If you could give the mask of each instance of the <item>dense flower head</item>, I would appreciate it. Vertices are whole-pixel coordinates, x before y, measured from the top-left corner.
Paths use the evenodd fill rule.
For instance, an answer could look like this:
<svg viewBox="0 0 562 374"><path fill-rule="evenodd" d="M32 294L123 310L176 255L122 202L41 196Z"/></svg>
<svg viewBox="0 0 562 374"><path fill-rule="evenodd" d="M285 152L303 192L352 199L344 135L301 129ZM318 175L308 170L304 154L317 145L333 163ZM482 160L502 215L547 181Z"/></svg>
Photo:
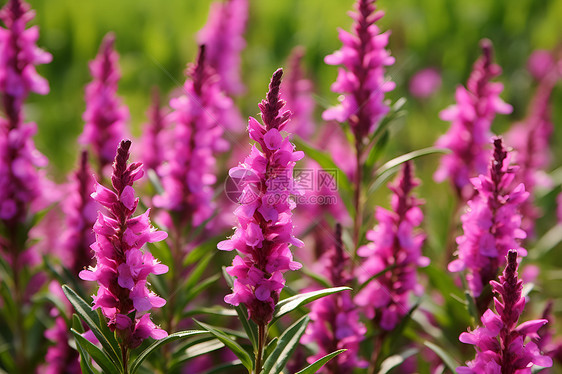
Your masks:
<svg viewBox="0 0 562 374"><path fill-rule="evenodd" d="M312 96L312 82L304 77L304 73L301 64L302 59L304 55L304 48L295 47L291 54L288 64L290 68L281 86L281 95L286 101L286 107L292 114L289 125L288 131L297 135L304 139L309 139L314 132L315 126L313 116L315 106L315 102Z"/></svg>
<svg viewBox="0 0 562 374"><path fill-rule="evenodd" d="M355 367L366 367L367 362L358 358L359 344L365 338L366 328L359 320L359 311L353 302L351 294L347 291L316 300L312 305L310 314L311 320L301 340L302 343L317 343L318 351L315 355L308 357L307 362L311 363L338 349L347 349L347 351L341 354L323 367L321 373L340 374L352 373ZM338 223L336 229L335 242L321 258L322 268L322 274L328 274L332 286L346 286L351 278L346 272L349 262L349 257L344 250L341 235L341 227Z"/></svg>
<svg viewBox="0 0 562 374"><path fill-rule="evenodd" d="M490 40L483 40L481 43L483 54L475 63L466 87L461 86L457 87L455 96L457 103L443 110L439 115L442 120L452 122L448 133L439 138L435 145L450 149L451 153L442 157L441 164L434 177L436 181L440 182L448 178L456 189L460 197L467 200L472 193L472 186L470 186L470 178L486 172L488 153L485 148L491 137L491 125L496 113L507 114L511 113L512 107L504 102L499 96L503 89L503 84L490 81L501 74L501 68L492 62L492 46Z"/></svg>
<svg viewBox="0 0 562 374"><path fill-rule="evenodd" d="M393 192L390 211L378 206L375 216L379 222L375 229L367 232L367 238L371 242L359 248L358 255L365 258L361 265L355 270L359 282L363 283L376 274L386 271L366 286L355 296L355 302L363 308L368 318L373 319L384 330L391 331L409 311L411 305L410 298L412 293L420 295L422 288L417 279L417 267L429 265L429 259L422 256L421 251L425 235L420 232L416 232L416 227L420 225L423 219L423 214L419 206L423 202L411 194L413 188L419 184L418 180L414 178L412 165L408 161L403 167L401 175L395 184L389 187Z"/></svg>
<svg viewBox="0 0 562 374"><path fill-rule="evenodd" d="M11 0L0 11L0 18L7 28L0 27L0 92L2 109L4 116L0 117L0 219L9 226L9 231L14 232L14 225L26 220L29 209L33 214L48 204L46 180L43 172L36 169L47 166L47 159L36 150L32 137L37 131L35 123L24 123L22 109L23 102L30 92L45 94L49 92L48 82L38 75L35 69L36 65L51 62L51 55L38 48L35 44L39 36L39 30L37 26L26 29L27 24L35 15L23 1Z"/></svg>
<svg viewBox="0 0 562 374"><path fill-rule="evenodd" d="M534 222L541 216L541 212L535 205L532 197L536 187L551 188L553 183L546 172L551 162L550 141L554 128L551 117L550 97L555 84L560 77L554 70L544 76L537 88L529 108L527 118L511 127L506 136L506 143L515 149L514 161L521 167L515 178L515 183L524 183L526 189L531 195L521 206L521 212L523 216L523 228L530 236L534 236Z"/></svg>
<svg viewBox="0 0 562 374"><path fill-rule="evenodd" d="M217 72L220 77L219 85L223 91L229 94L239 94L244 92L245 88L241 81L240 74L240 70L241 58L240 54L246 45L243 35L245 31L248 17L248 0L225 0L212 3L208 21L204 28L199 33L198 38L198 42L207 46L207 53L209 65Z"/></svg>
<svg viewBox="0 0 562 374"><path fill-rule="evenodd" d="M471 331L462 333L459 338L461 342L474 345L477 352L475 359L467 363L467 366L457 368L458 374L530 374L533 365L548 367L552 366L552 358L542 355L537 345L527 338L536 339L538 330L549 321L545 319L531 320L517 325L525 305L525 299L522 295L522 281L518 279L517 268L517 250L510 250L507 255L507 266L498 281L491 281L492 288L498 296L494 298L495 314L490 308L481 316L482 325Z"/></svg>
<svg viewBox="0 0 562 374"><path fill-rule="evenodd" d="M94 181L88 163L88 155L87 151L83 151L81 155L80 161L78 169L72 176L72 180L69 187L70 189L65 200L64 199L62 208L66 218L65 230L62 235L61 242L61 250L60 255L64 265L74 274L78 274L83 268L91 263L92 256L90 246L95 242L95 238L92 228L96 219L99 206L90 196L93 191Z"/></svg>
<svg viewBox="0 0 562 374"><path fill-rule="evenodd" d="M467 271L466 278L470 289L474 296L479 296L484 286L491 280L495 279L499 268L503 266L508 250L513 249L517 250L520 256L526 256L526 250L520 246L519 240L526 238L526 232L521 229L521 216L519 212L519 207L528 197L529 193L525 191L525 187L522 183L512 188L517 168L509 166L510 160L501 138L494 138L494 152L487 175L480 175L470 180L478 194L467 203L468 208L461 218L464 233L456 239L458 246L458 258L451 262L448 267L449 271L454 272Z"/></svg>
<svg viewBox="0 0 562 374"><path fill-rule="evenodd" d="M395 83L385 79L385 67L394 64L394 59L385 48L388 43L390 32L381 33L375 23L385 14L381 11L375 12L374 0L357 0L357 13L352 13L351 17L355 20L352 33L339 29L339 38L343 45L341 49L325 58L325 62L330 65L343 65L339 68L337 80L332 86L332 91L343 94L341 98L341 104L327 110L323 113L323 119L344 122L348 121L357 140L361 140L374 131L379 122L390 109L384 102L384 93L394 89Z"/></svg>
<svg viewBox="0 0 562 374"><path fill-rule="evenodd" d="M126 123L130 117L128 109L117 95L118 83L120 76L118 62L119 56L114 47L115 41L115 34L109 33L103 38L98 54L94 60L90 62L89 66L93 81L87 85L85 94L86 108L82 118L85 122L84 130L79 139L80 143L84 145L91 145L93 152L99 163L100 170L112 162L115 150L126 133Z"/></svg>
<svg viewBox="0 0 562 374"><path fill-rule="evenodd" d="M159 90L154 87L152 95L152 103L147 112L147 116L149 120L144 126L143 137L143 148L142 157L144 168L155 170L157 173L160 166L164 162L165 150L165 134L164 130L166 125L165 118L165 110L161 105L161 100Z"/></svg>
<svg viewBox="0 0 562 374"><path fill-rule="evenodd" d="M232 100L223 94L218 84L218 78L214 70L208 66L206 46L201 46L196 65L191 66L188 71L191 79L186 80L183 89L185 94L170 100L172 111L166 119L173 127L173 143L167 156L168 163L160 168L164 194L154 198L155 205L169 211L174 219L182 225L190 223L194 226L200 225L212 216L214 210L212 185L216 182L215 169L215 152L228 150L228 144L222 137L224 124L232 119L229 113L233 106Z"/></svg>
<svg viewBox="0 0 562 374"><path fill-rule="evenodd" d="M304 155L302 151L295 151L287 136L281 134L290 118L290 111L282 111L285 103L279 98L282 70L278 69L273 75L267 96L259 105L264 126L250 116L248 129L250 138L256 141L260 148L253 145L249 156L240 165L229 170L230 177L240 179L243 190L240 204L234 213L239 223L232 237L219 243L218 248L222 250L237 250L240 254L234 257L233 265L227 268L227 273L235 277L233 292L225 297L226 302L233 305L245 304L248 309L249 316L258 324L266 324L270 322L281 291L285 283L283 273L289 270L297 270L302 266L293 260L289 245L302 246L302 242L293 236L292 213L296 203L289 197L299 191L293 177L293 169L296 161L300 160Z"/></svg>
<svg viewBox="0 0 562 374"><path fill-rule="evenodd" d="M94 297L94 309L99 308L109 320L108 325L112 330L117 330L126 346L134 348L141 344L144 339L151 337L159 340L168 334L151 322L149 313L143 314L153 308L162 307L166 302L147 288L147 278L150 273L161 274L168 272L168 267L158 262L147 250L141 251L145 243L164 240L168 235L164 232L155 230L150 224L149 215L150 209L141 215L133 217L139 201L134 195L133 182L143 177L142 163L127 164L131 142L123 140L120 144L114 161L111 179L113 191L97 183L92 198L106 208L105 212L99 211L94 228L96 241L92 246L97 263L95 267L80 272L80 278L91 281L97 281L99 285L98 293ZM133 318L129 317L134 311Z"/></svg>

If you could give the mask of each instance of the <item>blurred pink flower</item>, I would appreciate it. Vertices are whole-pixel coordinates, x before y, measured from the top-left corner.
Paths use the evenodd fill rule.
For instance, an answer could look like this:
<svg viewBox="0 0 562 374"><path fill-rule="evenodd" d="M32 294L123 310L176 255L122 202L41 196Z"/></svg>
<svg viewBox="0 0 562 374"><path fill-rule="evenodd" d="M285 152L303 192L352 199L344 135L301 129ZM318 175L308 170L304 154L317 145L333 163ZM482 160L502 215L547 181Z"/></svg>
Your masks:
<svg viewBox="0 0 562 374"><path fill-rule="evenodd" d="M556 69L556 65L553 53L547 50L535 50L530 56L527 63L527 68L530 74L537 80L541 80L551 73Z"/></svg>
<svg viewBox="0 0 562 374"><path fill-rule="evenodd" d="M433 68L427 68L417 72L414 76L410 79L409 86L410 93L414 96L418 98L426 98L432 96L441 86L442 81L441 76L437 70Z"/></svg>

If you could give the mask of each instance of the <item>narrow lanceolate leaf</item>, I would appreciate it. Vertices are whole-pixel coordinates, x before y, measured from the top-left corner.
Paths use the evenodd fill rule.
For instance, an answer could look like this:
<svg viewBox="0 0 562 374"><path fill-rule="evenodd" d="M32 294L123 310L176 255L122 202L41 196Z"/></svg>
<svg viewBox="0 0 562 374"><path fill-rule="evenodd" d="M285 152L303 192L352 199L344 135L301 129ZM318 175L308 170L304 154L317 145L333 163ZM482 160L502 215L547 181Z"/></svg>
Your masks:
<svg viewBox="0 0 562 374"><path fill-rule="evenodd" d="M186 331L182 331L171 334L164 338L154 342L149 346L131 363L130 368L130 374L134 374L140 367L143 361L153 352L165 344L169 343L176 340L183 339L196 335L208 333L206 331L196 330L188 330Z"/></svg>
<svg viewBox="0 0 562 374"><path fill-rule="evenodd" d="M276 347L271 354L267 357L263 367L262 374L277 374L281 372L299 343L301 336L303 335L310 320L309 316L305 315L292 325L280 336Z"/></svg>
<svg viewBox="0 0 562 374"><path fill-rule="evenodd" d="M78 341L76 341L76 347L80 355L80 367L83 374L99 374L99 372L93 368L91 364L89 355L88 355Z"/></svg>
<svg viewBox="0 0 562 374"><path fill-rule="evenodd" d="M103 351L82 336L80 333L73 329L71 329L72 334L73 334L76 341L92 358L102 369L106 373L120 373L122 372Z"/></svg>
<svg viewBox="0 0 562 374"><path fill-rule="evenodd" d="M379 272L375 274L366 280L366 281L359 285L358 289L357 287L357 292L361 291L361 290L374 280L389 271L395 268L397 266L394 264L392 264Z"/></svg>
<svg viewBox="0 0 562 374"><path fill-rule="evenodd" d="M62 288L67 298L73 306L76 312L90 328L110 358L117 367L121 367L122 365L120 349L112 333L107 334L109 330L106 325L105 335L102 331L100 318L96 312L92 310L92 307L88 304L73 290L66 285L63 285Z"/></svg>
<svg viewBox="0 0 562 374"><path fill-rule="evenodd" d="M186 348L182 349L182 353L176 356L176 358L171 361L168 366L169 370L172 371L177 368L181 366L186 362L191 359L217 350L225 346L224 344L217 339L213 339L206 341L202 341L192 345Z"/></svg>
<svg viewBox="0 0 562 374"><path fill-rule="evenodd" d="M307 304L320 298L339 292L352 289L348 287L335 287L333 288L323 289L293 296L286 299L282 300L277 304L273 319L271 323L275 322L279 318L299 307Z"/></svg>
<svg viewBox="0 0 562 374"><path fill-rule="evenodd" d="M386 374L403 363L406 359L412 356L418 352L417 348L412 348L398 354L393 355L387 358L381 363L380 368L378 374Z"/></svg>
<svg viewBox="0 0 562 374"><path fill-rule="evenodd" d="M214 327L198 321L194 319L195 322L202 328L209 332L218 339L230 349L240 360L249 373L251 373L253 369L253 360L251 356L236 342L223 332Z"/></svg>
<svg viewBox="0 0 562 374"><path fill-rule="evenodd" d="M346 349L341 349L336 351L335 351L319 359L310 365L306 367L295 374L314 374L329 361L333 358L342 353L346 351Z"/></svg>
<svg viewBox="0 0 562 374"><path fill-rule="evenodd" d="M451 356L450 356L448 352L442 348L428 341L424 341L424 345L430 349L440 357L448 368L452 371L450 372L456 373L456 368L460 366L460 364Z"/></svg>

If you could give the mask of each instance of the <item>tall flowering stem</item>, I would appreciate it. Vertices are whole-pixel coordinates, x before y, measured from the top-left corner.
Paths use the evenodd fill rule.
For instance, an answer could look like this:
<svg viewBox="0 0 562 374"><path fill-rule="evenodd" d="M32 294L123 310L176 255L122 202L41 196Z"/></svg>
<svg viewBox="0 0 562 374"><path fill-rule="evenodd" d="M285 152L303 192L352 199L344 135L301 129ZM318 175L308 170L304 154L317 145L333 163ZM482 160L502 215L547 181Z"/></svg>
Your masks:
<svg viewBox="0 0 562 374"><path fill-rule="evenodd" d="M165 120L165 110L162 108L160 94L158 89L154 87L152 94L152 103L147 112L147 116L149 120L145 127L143 134L143 165L148 169L152 169L158 173L160 167L164 161L165 150L164 131L166 123Z"/></svg>
<svg viewBox="0 0 562 374"><path fill-rule="evenodd" d="M534 341L525 342L527 338L537 339L539 329L549 321L545 319L531 320L517 325L525 305L525 299L522 295L522 281L518 279L517 266L517 250L510 250L507 255L507 265L498 281L490 281L493 291L499 296L494 298L495 312L488 308L481 318L482 325L472 331L462 333L459 338L461 342L475 346L477 353L475 359L464 366L456 368L459 374L477 374L481 373L500 374L516 374L531 373L532 365L538 365L544 367L552 367L552 361L550 357L542 355Z"/></svg>
<svg viewBox="0 0 562 374"><path fill-rule="evenodd" d="M289 245L303 246L303 243L292 235L292 211L296 204L290 199L290 195L298 192L293 176L293 170L296 161L304 157L303 151L295 151L288 138L281 134L290 118L290 112L282 110L285 104L278 96L283 72L280 68L273 74L266 99L259 104L263 125L250 116L248 128L250 138L256 141L259 148L254 144L248 157L240 165L229 170L230 177L241 179L243 188L241 204L234 213L238 220L238 224L232 237L217 244L220 250L237 250L239 254L235 256L232 266L226 268L227 273L234 277L233 292L225 297L225 302L235 306L243 303L247 308L249 316L259 327L259 345L256 360L256 374L261 370L261 359L266 336L266 327L272 319L274 310L285 283L283 275L286 271L299 269L302 265L293 260Z"/></svg>
<svg viewBox="0 0 562 374"><path fill-rule="evenodd" d="M84 130L79 139L80 143L84 145L90 145L99 167L99 174L103 176L103 169L112 162L115 150L126 133L125 125L129 118L128 108L121 101L117 94L118 82L120 78L118 63L119 56L115 49L115 36L111 32L103 38L98 54L94 60L90 62L89 66L93 81L87 85L85 97L86 107L83 117L85 123Z"/></svg>
<svg viewBox="0 0 562 374"><path fill-rule="evenodd" d="M39 30L37 26L26 28L28 23L34 18L34 13L26 3L20 0L10 0L0 11L0 19L6 27L0 27L0 86L1 106L3 114L0 118L0 227L3 234L0 238L0 255L5 256L13 270L13 287L10 291L17 306L13 326L16 372L27 372L31 370L29 359L26 355L27 348L27 331L24 325L25 301L22 270L32 265L30 253L31 249L26 249L31 220L30 214L36 213L49 203L47 187L43 172L36 169L47 165L47 159L37 151L32 138L36 131L36 125L32 123L24 123L23 105L30 92L46 95L49 91L49 83L36 72L36 66L50 62L52 58L50 54L38 48L36 44L39 37Z"/></svg>
<svg viewBox="0 0 562 374"><path fill-rule="evenodd" d="M495 138L494 143L494 151L487 175L481 175L476 178L472 178L471 182L477 193L475 197L467 203L468 207L465 213L461 218L464 235L457 237L458 251L458 258L451 262L448 267L449 271L454 272L467 271L466 278L469 287L474 296L479 297L476 303L481 314L485 311L491 299L491 294L482 294L483 287L496 277L498 270L504 263L508 250L516 249L521 256L526 256L526 250L520 246L519 241L527 236L521 228L521 216L518 211L520 206L527 198L529 193L525 191L525 186L520 184L513 188L512 183L517 169L509 166L509 158L501 138Z"/></svg>
<svg viewBox="0 0 562 374"><path fill-rule="evenodd" d="M330 353L340 349L347 349L347 351L341 354L335 359L328 362L321 372L329 374L351 374L356 367L366 367L367 362L358 358L359 344L365 337L367 331L365 327L359 320L359 311L353 301L350 292L340 293L318 300L312 304L310 316L311 320L301 340L304 343L316 343L320 349L316 354L308 358L308 362L312 363ZM345 286L349 284L351 278L347 272L350 260L343 247L341 225L337 224L335 235L335 243L325 254L321 259L323 263L323 273L328 275L333 286Z"/></svg>
<svg viewBox="0 0 562 374"><path fill-rule="evenodd" d="M356 163L354 204L355 208L355 220L353 237L356 251L359 246L362 217L361 200L362 169L369 136L373 133L381 119L388 113L389 107L384 101L384 93L394 89L395 83L385 79L385 67L394 64L394 59L386 49L390 32L380 33L378 28L374 23L384 16L382 11L375 12L374 0L358 0L356 5L357 13L351 15L354 19L353 32L349 33L343 30L339 29L339 37L343 44L342 48L324 59L328 65L343 65L339 68L337 80L332 86L333 91L341 94L341 104L327 110L323 113L323 119L341 122L348 122L355 137Z"/></svg>
<svg viewBox="0 0 562 374"><path fill-rule="evenodd" d="M452 122L448 133L439 138L435 145L450 149L451 153L443 156L440 166L434 176L435 180L439 182L449 178L462 202L470 199L473 191L470 182L470 178L486 172L488 153L485 148L491 136L490 128L496 114L510 114L513 108L504 102L499 96L503 89L503 84L490 81L501 74L501 68L492 62L492 43L486 39L481 41L482 55L475 63L466 88L462 86L457 87L455 96L458 103L444 110L439 114L442 120Z"/></svg>
<svg viewBox="0 0 562 374"><path fill-rule="evenodd" d="M80 272L80 279L91 281L97 281L99 285L98 294L93 296L94 302L93 309L100 308L107 319L109 328L118 334L124 358L123 362L125 373L127 372L127 355L130 349L136 348L148 337L159 339L166 337L167 333L151 322L149 309L162 307L166 301L147 289L147 278L150 273L161 274L168 272L168 267L158 262L147 250L140 250L148 242L157 242L163 240L168 236L165 232L155 230L150 224L149 217L150 209L141 215L133 217L139 201L134 194L133 182L143 177L142 163L127 164L131 142L124 139L120 144L114 161L111 179L113 190L109 189L98 183L92 196L106 211L98 211L98 217L94 227L96 241L92 246L97 263L95 267Z"/></svg>
<svg viewBox="0 0 562 374"><path fill-rule="evenodd" d="M360 283L366 282L373 276L382 272L380 276L366 285L355 297L355 301L364 311L369 319L383 331L379 336L379 342L373 353L371 366L373 370L378 357L378 351L387 331L392 331L411 308L410 297L413 293L419 295L423 290L417 279L417 267L429 265L429 259L422 256L421 250L425 235L420 232L416 232L416 227L420 225L423 219L423 214L420 208L422 201L412 195L412 191L420 182L414 178L412 163L406 162L403 167L401 175L394 185L389 186L393 192L390 211L380 207L376 209L376 217L379 223L377 227L367 233L367 238L371 242L359 248L358 254L365 259L360 267L356 269L356 275Z"/></svg>
<svg viewBox="0 0 562 374"><path fill-rule="evenodd" d="M239 94L244 92L245 88L241 81L240 72L241 58L240 54L246 45L243 35L245 31L248 17L248 0L226 0L212 3L208 21L204 28L199 32L198 39L199 43L207 46L208 62L211 67L216 71L220 78L219 83L222 90L228 94Z"/></svg>
<svg viewBox="0 0 562 374"><path fill-rule="evenodd" d="M66 216L66 229L62 236L61 249L61 258L64 264L73 274L77 275L86 266L91 264L92 255L90 246L95 242L95 238L92 228L96 220L96 213L99 206L90 196L93 191L94 180L91 173L88 162L88 155L87 151L82 151L78 170L74 173L68 197L63 204L63 210Z"/></svg>

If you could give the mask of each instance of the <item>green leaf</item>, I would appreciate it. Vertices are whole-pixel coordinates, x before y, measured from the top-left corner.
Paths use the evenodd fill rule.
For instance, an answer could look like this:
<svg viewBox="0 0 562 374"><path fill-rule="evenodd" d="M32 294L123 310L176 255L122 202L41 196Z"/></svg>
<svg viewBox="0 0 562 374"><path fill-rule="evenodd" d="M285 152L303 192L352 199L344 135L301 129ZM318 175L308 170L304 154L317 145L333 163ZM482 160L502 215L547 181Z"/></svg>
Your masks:
<svg viewBox="0 0 562 374"><path fill-rule="evenodd" d="M72 334L77 342L92 358L102 369L106 373L120 373L123 371L116 366L114 362L100 349L82 336L77 330L71 329Z"/></svg>
<svg viewBox="0 0 562 374"><path fill-rule="evenodd" d="M359 286L357 289L357 293L359 292L370 283L374 280L383 275L387 272L395 268L396 266L397 265L393 264L384 269L377 273L372 276L371 277L361 284Z"/></svg>
<svg viewBox="0 0 562 374"><path fill-rule="evenodd" d="M277 304L272 323L281 317L297 308L305 305L320 298L339 292L352 289L348 287L335 287L333 288L323 289L293 296L286 299L282 300Z"/></svg>
<svg viewBox="0 0 562 374"><path fill-rule="evenodd" d="M304 267L300 269L302 273L311 278L324 287L328 288L331 287L331 283L328 279L317 273L312 271L305 267Z"/></svg>
<svg viewBox="0 0 562 374"><path fill-rule="evenodd" d="M92 367L90 362L90 358L78 341L76 341L76 347L79 352L80 356L80 364L81 370L83 374L98 374L99 372Z"/></svg>
<svg viewBox="0 0 562 374"><path fill-rule="evenodd" d="M387 180L397 171L400 165L406 162L426 155L437 154L450 153L450 150L445 148L431 147L418 150L402 155L391 160L386 163L379 168L376 172L374 181L371 185L368 190L368 195L370 195L374 192Z"/></svg>
<svg viewBox="0 0 562 374"><path fill-rule="evenodd" d="M176 309L178 313L185 308L186 305L190 302L202 292L213 284L220 278L220 274L216 274L200 282L191 289L186 289L185 297L181 299L181 303L178 303L178 305L183 304L183 308L181 309L178 308Z"/></svg>
<svg viewBox="0 0 562 374"><path fill-rule="evenodd" d="M201 334L205 334L207 331L195 330L185 330L187 331L182 331L171 334L166 337L162 339L157 340L149 346L131 363L130 368L130 374L134 374L140 367L143 361L152 353L157 349L166 344L176 340L181 339L187 338L196 335Z"/></svg>
<svg viewBox="0 0 562 374"><path fill-rule="evenodd" d="M412 348L398 354L393 355L387 358L381 363L380 368L378 374L386 374L396 367L400 365L408 358L412 356L418 352L418 349Z"/></svg>
<svg viewBox="0 0 562 374"><path fill-rule="evenodd" d="M203 373L204 374L221 374L228 373L232 372L232 368L233 368L237 366L242 365L242 362L239 360L236 360L221 364L214 367Z"/></svg>
<svg viewBox="0 0 562 374"><path fill-rule="evenodd" d="M225 346L222 342L217 339L210 339L212 340L202 341L182 349L182 353L172 360L169 365L168 369L171 371L191 359L217 350Z"/></svg>
<svg viewBox="0 0 562 374"><path fill-rule="evenodd" d="M231 339L228 335L216 328L207 324L198 321L194 319L195 323L199 325L202 328L210 332L214 336L218 339L230 349L241 361L244 366L250 374L252 371L254 366L252 357L248 353L248 352L241 347L238 343Z"/></svg>
<svg viewBox="0 0 562 374"><path fill-rule="evenodd" d="M300 338L303 335L310 320L309 315L305 315L283 332L279 338L277 345L271 354L266 358L263 368L263 374L277 374L281 372L299 343Z"/></svg>
<svg viewBox="0 0 562 374"><path fill-rule="evenodd" d="M192 309L187 311L183 313L181 318L182 320L195 315L203 314L212 315L225 316L229 316L233 317L238 316L237 312L235 310L222 307L218 306L214 306L212 307L206 307L196 309Z"/></svg>
<svg viewBox="0 0 562 374"><path fill-rule="evenodd" d="M562 229L559 223L553 227L547 232L536 242L535 247L531 250L529 250L529 254L528 258L535 260L542 258L546 255L559 244L562 240Z"/></svg>
<svg viewBox="0 0 562 374"><path fill-rule="evenodd" d="M236 312L247 336L251 343L255 352L257 350L258 338L258 327L255 322L249 319L246 306L242 303L235 307ZM223 275L229 287L232 288L234 280L226 271L225 267L222 268Z"/></svg>
<svg viewBox="0 0 562 374"><path fill-rule="evenodd" d="M154 188L154 191L155 189L157 195L163 195L164 193L165 192L159 177L153 169L148 169L147 172L148 179L150 183Z"/></svg>
<svg viewBox="0 0 562 374"><path fill-rule="evenodd" d="M450 356L448 352L440 347L428 341L424 341L424 345L430 349L439 356L448 368L454 373L456 373L456 368L460 366L460 365L454 358Z"/></svg>
<svg viewBox="0 0 562 374"><path fill-rule="evenodd" d="M307 156L311 158L315 161L325 170L335 170L337 174L337 186L339 194L351 217L355 217L355 209L353 203L353 188L351 182L347 176L336 164L329 153L321 151L300 140L296 140L295 143L298 149L303 150Z"/></svg>
<svg viewBox="0 0 562 374"><path fill-rule="evenodd" d="M312 374L317 373L317 371L321 368L329 361L333 358L342 353L346 351L346 349L342 349L335 351L319 359L310 365L306 367L295 374Z"/></svg>
<svg viewBox="0 0 562 374"><path fill-rule="evenodd" d="M97 313L73 290L66 285L62 285L63 291L70 302L73 306L76 312L90 328L110 358L117 367L122 367L121 350L114 336L106 326L101 326L104 324Z"/></svg>

